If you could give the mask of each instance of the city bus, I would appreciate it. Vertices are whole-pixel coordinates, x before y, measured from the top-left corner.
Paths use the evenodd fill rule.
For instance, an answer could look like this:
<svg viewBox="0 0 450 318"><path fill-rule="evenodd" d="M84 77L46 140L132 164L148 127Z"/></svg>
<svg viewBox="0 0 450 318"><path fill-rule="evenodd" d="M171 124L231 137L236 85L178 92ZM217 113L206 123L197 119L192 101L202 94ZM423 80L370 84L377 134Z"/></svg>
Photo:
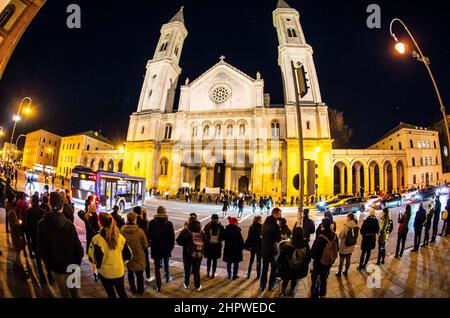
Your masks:
<svg viewBox="0 0 450 318"><path fill-rule="evenodd" d="M84 204L90 195L95 195L97 199L100 211L105 212L109 212L113 210L114 205L118 205L121 213L128 209L144 204L146 188L145 178L135 177L120 173L100 170L96 171L81 166L77 166L72 170L71 183L72 196L74 200Z"/></svg>

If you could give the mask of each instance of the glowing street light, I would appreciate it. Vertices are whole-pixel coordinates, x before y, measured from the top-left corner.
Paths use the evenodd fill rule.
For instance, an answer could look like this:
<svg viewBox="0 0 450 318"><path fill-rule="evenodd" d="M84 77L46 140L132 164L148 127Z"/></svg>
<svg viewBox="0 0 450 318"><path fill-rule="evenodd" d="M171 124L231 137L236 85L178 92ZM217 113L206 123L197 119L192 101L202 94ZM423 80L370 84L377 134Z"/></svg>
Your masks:
<svg viewBox="0 0 450 318"><path fill-rule="evenodd" d="M321 149L319 146L315 148L315 150L318 154L321 150Z"/></svg>
<svg viewBox="0 0 450 318"><path fill-rule="evenodd" d="M404 53L405 55L406 49L406 45L404 43L400 42L399 42L395 44L395 50L399 53L403 55Z"/></svg>
<svg viewBox="0 0 450 318"><path fill-rule="evenodd" d="M21 118L20 116L22 108L24 101L28 101L28 105L25 110L24 112L27 114L31 113L30 104L31 106L32 100L30 97L24 97L21 102L19 106L17 114L14 116L13 117L14 124L11 137L11 143L13 143L14 135L17 123L17 122L21 120Z"/></svg>

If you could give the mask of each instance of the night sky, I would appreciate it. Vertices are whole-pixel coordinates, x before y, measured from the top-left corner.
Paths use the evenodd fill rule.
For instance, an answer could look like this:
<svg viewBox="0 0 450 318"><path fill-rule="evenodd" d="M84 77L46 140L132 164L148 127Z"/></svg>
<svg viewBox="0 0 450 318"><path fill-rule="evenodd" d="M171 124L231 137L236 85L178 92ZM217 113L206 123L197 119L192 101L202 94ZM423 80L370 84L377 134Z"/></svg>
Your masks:
<svg viewBox="0 0 450 318"><path fill-rule="evenodd" d="M185 42L180 63L183 70L179 82L183 84L187 76L192 81L216 63L220 55L226 56L226 61L253 77L259 70L265 82L265 93L271 93L271 104L283 104L281 73L277 63L277 35L272 23L272 13L278 0L240 1L183 0L120 1L106 0L48 0L25 33L15 51L0 83L0 124L10 133L10 119L22 97L31 96L34 102L35 113L32 119L20 123L16 136L41 127L63 136L87 130L98 130L117 143L125 140L129 115L136 110L147 61L152 58L159 36L160 28L185 4L185 21L189 34ZM350 147L366 147L401 121L429 127L440 116L438 102L424 66L410 56L398 57L393 51L388 29L390 20L397 16L406 22L429 58L445 102L450 102L450 11L445 9L445 1L376 1L382 7L382 29L372 30L366 26L367 6L375 1L337 1L287 0L290 5L299 11L307 42L312 46L323 99L328 106L344 112L347 124L355 131ZM66 6L71 3L80 4L82 13L82 27L79 31L66 28ZM395 29L400 39L408 39L398 24Z"/></svg>

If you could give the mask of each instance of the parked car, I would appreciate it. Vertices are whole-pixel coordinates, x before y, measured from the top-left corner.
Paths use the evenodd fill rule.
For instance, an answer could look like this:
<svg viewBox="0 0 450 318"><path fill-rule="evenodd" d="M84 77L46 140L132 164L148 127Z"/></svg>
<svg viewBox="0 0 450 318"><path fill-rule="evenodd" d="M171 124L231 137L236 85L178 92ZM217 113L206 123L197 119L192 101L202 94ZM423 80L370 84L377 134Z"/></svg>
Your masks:
<svg viewBox="0 0 450 318"><path fill-rule="evenodd" d="M417 193L415 197L415 201L420 202L425 201L429 201L431 200L436 196L437 188L433 186L429 186L431 187L424 188L422 189Z"/></svg>
<svg viewBox="0 0 450 318"><path fill-rule="evenodd" d="M344 199L351 198L354 196L348 195L339 195L331 198L326 201L318 202L320 203L316 204L316 209L322 212L326 211L328 206L339 202L343 200Z"/></svg>
<svg viewBox="0 0 450 318"><path fill-rule="evenodd" d="M415 200L415 196L418 192L418 189L416 188L411 188L406 190L402 193L403 201L413 201Z"/></svg>
<svg viewBox="0 0 450 318"><path fill-rule="evenodd" d="M365 198L365 199L367 203L368 206L372 206L372 205L375 201L383 199L378 195L370 195Z"/></svg>
<svg viewBox="0 0 450 318"><path fill-rule="evenodd" d="M362 198L357 198L351 197L353 198L347 198L340 201L336 203L328 205L327 207L327 211L329 211L334 215L346 214L354 212L364 212L366 209L367 202Z"/></svg>
<svg viewBox="0 0 450 318"><path fill-rule="evenodd" d="M402 195L398 194L389 194L379 200L374 201L371 206L372 208L376 210L380 210L384 208L400 207L403 203Z"/></svg>
<svg viewBox="0 0 450 318"><path fill-rule="evenodd" d="M437 194L441 195L445 195L450 193L450 184L448 183L443 185L442 185L438 188L437 189Z"/></svg>

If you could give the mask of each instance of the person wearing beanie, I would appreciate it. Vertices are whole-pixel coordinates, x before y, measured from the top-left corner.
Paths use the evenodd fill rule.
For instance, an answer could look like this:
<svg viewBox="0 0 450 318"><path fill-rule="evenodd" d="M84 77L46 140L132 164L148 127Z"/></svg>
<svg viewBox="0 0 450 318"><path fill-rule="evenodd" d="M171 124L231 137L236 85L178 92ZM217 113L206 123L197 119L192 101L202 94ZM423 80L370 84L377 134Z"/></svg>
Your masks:
<svg viewBox="0 0 450 318"><path fill-rule="evenodd" d="M214 278L217 266L217 260L221 258L222 254L222 244L224 227L222 225L219 221L219 217L217 214L213 214L209 223L205 225L204 230L206 238L205 253L205 257L207 260L207 278ZM212 266L212 273L211 270L211 264Z"/></svg>
<svg viewBox="0 0 450 318"><path fill-rule="evenodd" d="M172 278L170 274L169 260L175 243L175 235L173 223L169 220L167 212L163 206L159 206L153 218L149 223L148 237L150 242L151 257L154 261L154 267L156 283L156 289L159 293L161 290L161 276L160 272L161 264L163 264L165 273L165 279L166 283L170 282Z"/></svg>
<svg viewBox="0 0 450 318"><path fill-rule="evenodd" d="M39 199L38 195L33 195L31 199L32 206L28 209L27 213L26 232L30 240L30 245L29 247L35 256L35 260L40 282L43 286L47 285L47 280L46 280L42 265L41 258L37 252L37 237L38 225L41 220L47 212L39 207ZM47 271L50 277L51 275L50 271ZM49 278L50 282L53 278Z"/></svg>
<svg viewBox="0 0 450 318"><path fill-rule="evenodd" d="M62 213L64 202L57 192L50 193L50 204L51 212L47 213L39 223L38 228L37 252L46 265L47 270L50 270L58 288L61 297L66 298L74 298L79 296L76 288L68 288L66 281L72 273L67 273L67 269L69 265L80 265L83 257L84 252L75 227L73 223L67 220Z"/></svg>
<svg viewBox="0 0 450 318"><path fill-rule="evenodd" d="M376 217L376 211L370 208L369 215L363 222L361 228L360 233L362 237L361 248L361 253L359 265L357 269L359 271L365 270L370 258L371 252L376 246L376 242L377 236L380 230L379 222Z"/></svg>
<svg viewBox="0 0 450 318"><path fill-rule="evenodd" d="M229 225L224 228L223 234L224 246L223 261L227 263L227 269L228 279L232 279L234 280L238 278L239 263L242 262L243 258L244 241L241 232L241 230L238 225L238 219L230 216L228 219Z"/></svg>
<svg viewBox="0 0 450 318"><path fill-rule="evenodd" d="M127 263L128 277L129 285L132 293L141 295L145 292L144 285L144 271L146 267L145 256L145 249L147 248L148 244L147 238L144 232L137 225L137 214L133 212L129 212L127 215L127 224L123 225L121 229L121 233L125 239L132 252L133 258Z"/></svg>
<svg viewBox="0 0 450 318"><path fill-rule="evenodd" d="M339 240L333 229L333 223L329 218L325 217L320 225L321 229L321 234L317 237L316 237L311 249L311 256L314 261L313 264L313 268L311 276L311 298L325 297L327 292L327 282L331 268L338 256Z"/></svg>

